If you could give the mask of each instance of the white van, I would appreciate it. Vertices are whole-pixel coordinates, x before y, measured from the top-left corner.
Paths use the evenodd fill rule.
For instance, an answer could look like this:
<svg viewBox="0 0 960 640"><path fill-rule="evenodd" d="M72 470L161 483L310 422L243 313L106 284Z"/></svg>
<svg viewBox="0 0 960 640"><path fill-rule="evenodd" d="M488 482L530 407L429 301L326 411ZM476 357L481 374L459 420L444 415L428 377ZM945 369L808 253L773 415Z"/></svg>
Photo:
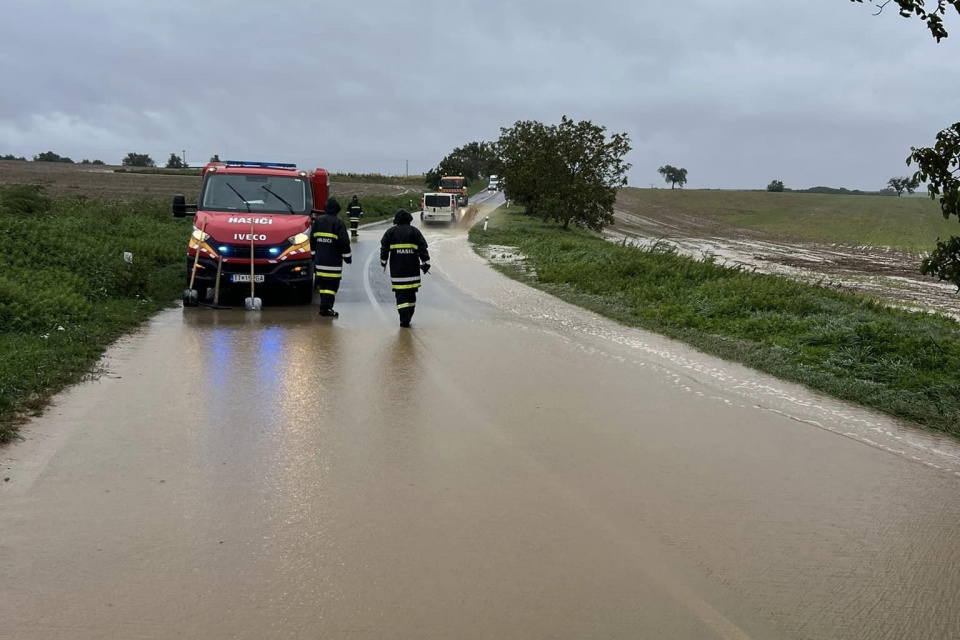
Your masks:
<svg viewBox="0 0 960 640"><path fill-rule="evenodd" d="M455 194L437 192L424 194L421 204L421 220L427 224L439 223L456 224L459 218Z"/></svg>

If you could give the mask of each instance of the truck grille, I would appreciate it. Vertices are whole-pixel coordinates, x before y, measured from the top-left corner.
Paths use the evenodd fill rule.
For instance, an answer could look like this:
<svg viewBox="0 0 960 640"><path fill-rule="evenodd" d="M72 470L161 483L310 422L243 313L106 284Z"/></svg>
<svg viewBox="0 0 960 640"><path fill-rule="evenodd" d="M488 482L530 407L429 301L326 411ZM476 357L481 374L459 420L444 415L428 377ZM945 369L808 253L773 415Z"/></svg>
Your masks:
<svg viewBox="0 0 960 640"><path fill-rule="evenodd" d="M225 274L231 274L235 273L246 274L250 274L250 265L248 261L246 264L225 262L222 266L222 272ZM258 275L262 274L267 275L271 274L278 269L278 265L274 264L254 264L254 274Z"/></svg>
<svg viewBox="0 0 960 640"><path fill-rule="evenodd" d="M284 243L277 245L254 245L254 259L274 259L280 256L290 245L289 241L284 241ZM232 259L250 259L250 244L222 244L217 246L220 247L223 258ZM221 249L226 246L226 251ZM271 253L271 249L276 250Z"/></svg>

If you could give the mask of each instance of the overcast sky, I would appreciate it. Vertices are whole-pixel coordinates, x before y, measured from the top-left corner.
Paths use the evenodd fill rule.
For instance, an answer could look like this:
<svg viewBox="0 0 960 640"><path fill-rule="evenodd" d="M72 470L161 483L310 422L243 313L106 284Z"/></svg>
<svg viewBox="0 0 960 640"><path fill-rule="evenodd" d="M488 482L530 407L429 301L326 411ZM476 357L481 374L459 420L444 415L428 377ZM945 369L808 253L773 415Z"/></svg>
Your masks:
<svg viewBox="0 0 960 640"><path fill-rule="evenodd" d="M660 181L656 167L668 163L689 168L689 187L762 188L775 177L794 187L825 185L877 189L892 175L905 174L910 145L930 145L937 131L960 119L960 20L947 19L954 35L938 45L920 22L901 19L889 9L874 19L872 7L843 0L576 0L417 0L290 0L3 0L4 18L0 24L0 154L32 155L49 149L75 159L96 157L115 164L129 151L148 152L159 162L185 148L187 161L194 164L217 152L222 158L288 161L340 171L397 173L425 171L462 142L496 139L500 128L523 118L555 123L564 114L628 133L633 140L631 185L646 186Z"/></svg>

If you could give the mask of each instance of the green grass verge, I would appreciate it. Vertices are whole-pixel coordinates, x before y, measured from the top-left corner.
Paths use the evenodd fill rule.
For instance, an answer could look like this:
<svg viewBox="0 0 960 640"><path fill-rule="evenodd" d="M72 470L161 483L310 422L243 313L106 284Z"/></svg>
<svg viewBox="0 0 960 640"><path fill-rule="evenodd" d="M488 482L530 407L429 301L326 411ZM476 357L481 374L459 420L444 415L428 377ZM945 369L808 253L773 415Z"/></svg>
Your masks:
<svg viewBox="0 0 960 640"><path fill-rule="evenodd" d="M425 178L422 174L406 176L391 176L374 173L365 174L359 173L331 173L330 180L334 182L363 183L403 186L411 186L421 188L425 188Z"/></svg>
<svg viewBox="0 0 960 640"><path fill-rule="evenodd" d="M382 220L392 219L400 207L410 211L419 211L420 194L414 193L398 196L368 196L360 199L365 216L361 219L361 225ZM341 216L346 222L346 215L345 211L350 199L345 199L340 203L344 210Z"/></svg>
<svg viewBox="0 0 960 640"><path fill-rule="evenodd" d="M0 443L14 437L18 416L39 411L53 394L87 375L109 344L175 300L184 285L184 247L192 221L172 218L167 201L111 203L74 199L50 200L35 186L16 186L0 189L0 241L5 249L0 256ZM123 261L123 251L133 253L133 263Z"/></svg>
<svg viewBox="0 0 960 640"><path fill-rule="evenodd" d="M486 190L489 183L489 179L481 179L473 182L467 186L468 196L473 196Z"/></svg>
<svg viewBox="0 0 960 640"><path fill-rule="evenodd" d="M759 275L692 259L662 250L648 251L609 243L596 234L580 230L566 231L523 215L522 210L515 208L493 214L487 233L477 225L469 235L476 248L491 244L517 247L537 274L533 276L521 266L496 266L507 275L627 325L641 327L688 343L699 349L840 398L870 407L929 428L960 437L960 324L944 317L891 309L874 300L768 275Z"/></svg>
<svg viewBox="0 0 960 640"><path fill-rule="evenodd" d="M618 208L668 222L674 214L688 214L698 218L739 228L762 232L771 236L791 241L848 244L890 247L910 251L928 251L935 247L936 238L960 234L960 227L955 220L943 220L939 204L925 197L864 196L736 191L648 189L627 188L618 195Z"/></svg>

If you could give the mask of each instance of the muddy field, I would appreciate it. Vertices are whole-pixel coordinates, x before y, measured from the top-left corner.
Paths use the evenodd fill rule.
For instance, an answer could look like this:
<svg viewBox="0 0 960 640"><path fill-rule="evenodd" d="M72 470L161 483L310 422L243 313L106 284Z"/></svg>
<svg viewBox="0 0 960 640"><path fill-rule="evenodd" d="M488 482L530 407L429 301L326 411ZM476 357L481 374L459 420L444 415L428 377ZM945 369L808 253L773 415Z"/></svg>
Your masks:
<svg viewBox="0 0 960 640"><path fill-rule="evenodd" d="M103 165L87 165L56 163L0 161L0 186L12 184L42 184L55 196L81 196L123 200L132 200L144 198L171 198L173 194L182 193L189 198L197 196L200 180L197 176L121 173L115 171L121 167ZM420 191L409 186L343 182L331 182L332 194L342 199L355 194L362 198L369 196L396 196Z"/></svg>
<svg viewBox="0 0 960 640"><path fill-rule="evenodd" d="M649 247L661 242L684 254L700 259L711 258L724 265L736 266L756 272L777 274L824 286L872 295L906 308L941 311L960 320L960 298L955 287L921 275L918 268L924 254L883 247L834 243L792 242L755 229L740 228L705 217L647 205L633 200L620 200L616 212L616 224L606 232L611 240Z"/></svg>

